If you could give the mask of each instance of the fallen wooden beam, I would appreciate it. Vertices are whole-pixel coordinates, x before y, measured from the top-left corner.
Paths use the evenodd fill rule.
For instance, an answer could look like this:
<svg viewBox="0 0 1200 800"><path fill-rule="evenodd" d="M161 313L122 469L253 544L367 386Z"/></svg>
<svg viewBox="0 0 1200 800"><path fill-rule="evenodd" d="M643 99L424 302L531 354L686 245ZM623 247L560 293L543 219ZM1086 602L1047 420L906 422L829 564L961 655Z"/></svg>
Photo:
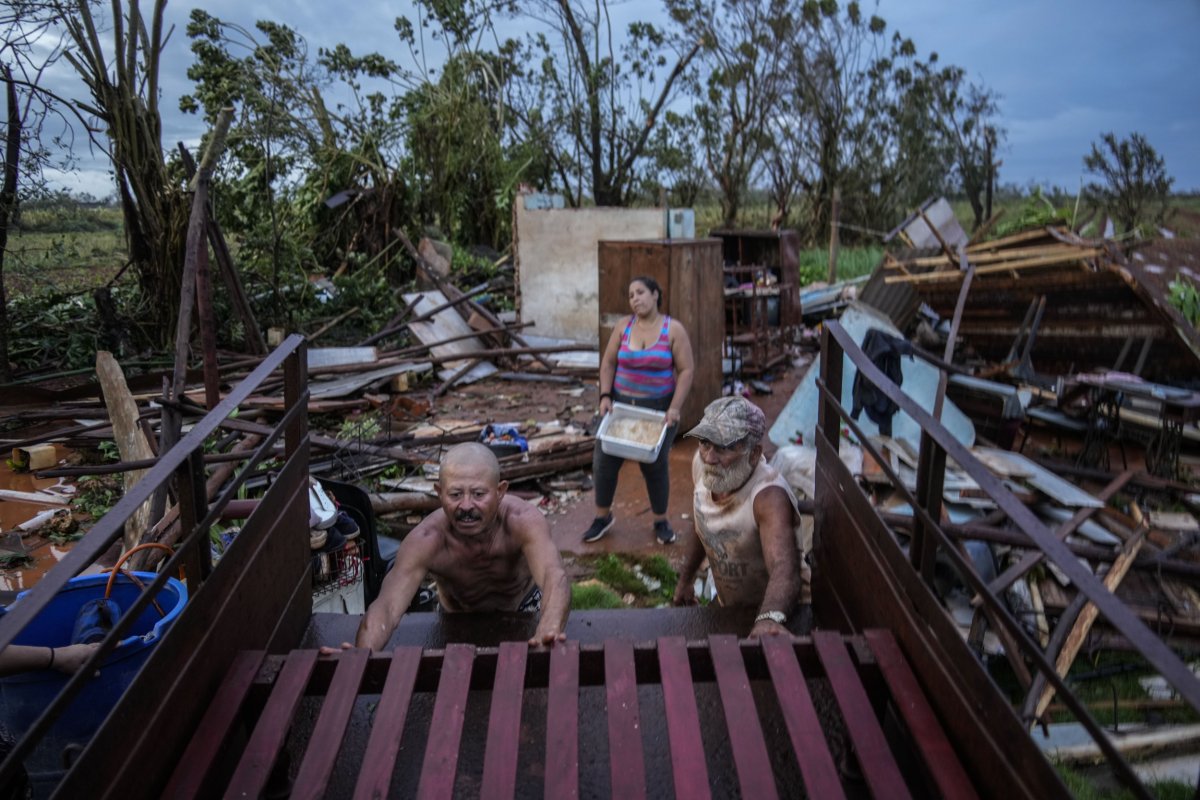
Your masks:
<svg viewBox="0 0 1200 800"><path fill-rule="evenodd" d="M1083 608L1067 636L1055 662L1056 673L1065 677L1079 652L1099 615L1099 611L1094 603L1088 601ZM1108 592L1115 592L1133 564L1140 549L1145 540L1146 529L1142 527L1123 547L1120 554L1103 578L1103 583ZM1034 719L1041 718L1053 698L1055 691L1053 685L1046 685L1039 697L1034 709Z"/></svg>
<svg viewBox="0 0 1200 800"><path fill-rule="evenodd" d="M976 270L976 276L1069 263L1100 255L1102 251L1098 248L1090 248L1070 253L1024 259L982 267ZM906 275L885 276L885 283L919 283L942 282L961 280L964 273L957 271L941 271Z"/></svg>

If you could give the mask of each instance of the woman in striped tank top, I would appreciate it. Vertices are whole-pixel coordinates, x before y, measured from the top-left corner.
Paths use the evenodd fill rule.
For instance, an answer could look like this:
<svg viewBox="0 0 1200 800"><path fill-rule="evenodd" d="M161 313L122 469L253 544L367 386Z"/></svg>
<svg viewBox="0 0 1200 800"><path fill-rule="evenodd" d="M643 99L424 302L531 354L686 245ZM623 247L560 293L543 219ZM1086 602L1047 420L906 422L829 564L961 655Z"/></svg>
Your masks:
<svg viewBox="0 0 1200 800"><path fill-rule="evenodd" d="M653 278L641 277L632 280L629 287L629 298L632 314L624 326L615 326L600 364L600 414L609 414L615 401L666 412L668 431L656 462L639 464L645 480L654 518L654 532L660 542L668 544L677 538L666 520L669 494L669 450L674 438L682 407L687 398L693 376L693 355L687 332L679 321L661 313L662 289ZM583 542L597 542L612 527L614 520L611 510L619 471L624 459L603 453L597 440L593 459L596 517L583 536Z"/></svg>

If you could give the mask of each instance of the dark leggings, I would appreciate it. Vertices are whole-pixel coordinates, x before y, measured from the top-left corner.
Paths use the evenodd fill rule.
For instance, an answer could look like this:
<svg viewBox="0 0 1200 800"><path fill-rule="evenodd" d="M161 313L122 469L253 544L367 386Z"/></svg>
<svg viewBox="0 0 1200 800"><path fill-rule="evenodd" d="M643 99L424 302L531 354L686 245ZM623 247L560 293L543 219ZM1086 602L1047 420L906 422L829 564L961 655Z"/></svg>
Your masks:
<svg viewBox="0 0 1200 800"><path fill-rule="evenodd" d="M666 515L670 490L669 477L669 453L676 431L677 425L669 425L657 460L651 463L638 462L644 477L652 511L656 516ZM620 468L626 459L606 454L602 451L601 444L598 440L594 448L593 469L593 478L595 489L595 503L598 508L611 508L614 499ZM664 412L670 406L671 396L660 398L629 398L616 394L615 401Z"/></svg>

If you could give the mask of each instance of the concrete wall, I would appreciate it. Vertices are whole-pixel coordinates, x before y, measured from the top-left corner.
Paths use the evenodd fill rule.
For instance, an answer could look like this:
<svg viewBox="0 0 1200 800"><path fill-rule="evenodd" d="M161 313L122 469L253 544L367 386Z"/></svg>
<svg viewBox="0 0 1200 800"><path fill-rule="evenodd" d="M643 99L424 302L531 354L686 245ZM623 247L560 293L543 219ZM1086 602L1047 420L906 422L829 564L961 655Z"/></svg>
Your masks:
<svg viewBox="0 0 1200 800"><path fill-rule="evenodd" d="M537 208L546 204L543 195L518 195L515 205L514 236L518 308L521 321L533 321L537 325L530 331L540 336L556 337L597 345L599 305L598 242L602 240L660 239L666 235L663 209L587 208Z"/></svg>

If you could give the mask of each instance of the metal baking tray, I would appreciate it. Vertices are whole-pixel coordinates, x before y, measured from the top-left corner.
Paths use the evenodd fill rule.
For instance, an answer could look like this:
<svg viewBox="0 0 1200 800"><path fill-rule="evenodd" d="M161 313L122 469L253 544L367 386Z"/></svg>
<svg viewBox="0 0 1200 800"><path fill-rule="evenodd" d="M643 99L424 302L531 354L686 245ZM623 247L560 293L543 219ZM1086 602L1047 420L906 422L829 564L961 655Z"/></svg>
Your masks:
<svg viewBox="0 0 1200 800"><path fill-rule="evenodd" d="M658 457L666 436L666 413L617 402L613 404L612 411L604 417L597 432L603 452L609 455L649 463L654 462ZM614 420L630 419L655 421L662 426L655 444L650 445L609 435L608 431Z"/></svg>

